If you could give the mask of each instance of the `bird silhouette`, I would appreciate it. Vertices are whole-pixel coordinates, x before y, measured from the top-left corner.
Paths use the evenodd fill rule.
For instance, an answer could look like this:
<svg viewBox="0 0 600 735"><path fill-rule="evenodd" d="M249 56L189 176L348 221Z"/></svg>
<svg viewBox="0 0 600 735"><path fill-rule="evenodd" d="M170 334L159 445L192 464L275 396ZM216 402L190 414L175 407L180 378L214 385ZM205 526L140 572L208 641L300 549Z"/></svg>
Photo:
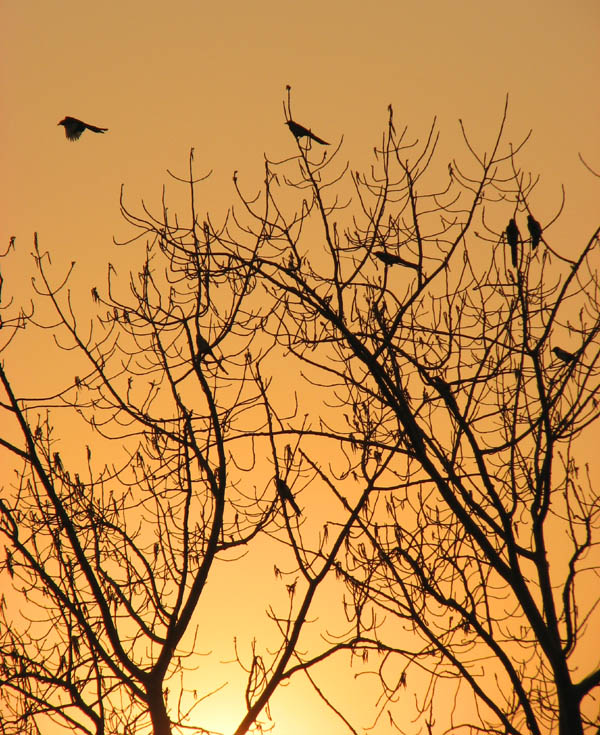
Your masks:
<svg viewBox="0 0 600 735"><path fill-rule="evenodd" d="M569 364L573 362L577 359L577 355L569 352L559 347L554 347L553 351L557 358L559 358L563 363Z"/></svg>
<svg viewBox="0 0 600 735"><path fill-rule="evenodd" d="M109 128L103 128L88 124L73 117L67 116L57 124L64 126L66 137L71 141L78 140L82 133L87 129L97 133L105 133Z"/></svg>
<svg viewBox="0 0 600 735"><path fill-rule="evenodd" d="M514 218L511 218L506 228L506 233L507 241L511 249L511 259L513 267L516 268L518 263L518 252L517 248L520 237L520 233L518 227Z"/></svg>
<svg viewBox="0 0 600 735"><path fill-rule="evenodd" d="M380 251L375 251L374 254L378 259L384 263L389 266L398 264L418 270L418 265L410 262L397 255L391 254L386 251L382 250Z"/></svg>
<svg viewBox="0 0 600 735"><path fill-rule="evenodd" d="M283 479L277 477L275 478L277 491L279 495L283 502L287 501L292 507L296 515L301 515L301 511L295 500L291 490L287 484Z"/></svg>
<svg viewBox="0 0 600 735"><path fill-rule="evenodd" d="M529 232L531 237L531 241L532 249L535 250L539 244L542 234L542 228L539 222L529 213L527 216L527 224Z"/></svg>
<svg viewBox="0 0 600 735"><path fill-rule="evenodd" d="M222 369L226 373L228 372L222 364L222 359L219 359L215 354L207 340L198 332L196 335L196 343L197 349L196 358L200 363L203 358L209 355L214 359L218 367Z"/></svg>
<svg viewBox="0 0 600 735"><path fill-rule="evenodd" d="M290 119L285 123L289 128L292 133L296 139L303 137L307 137L312 140L322 145L329 145L329 143L320 138L311 132L311 130L301 125Z"/></svg>

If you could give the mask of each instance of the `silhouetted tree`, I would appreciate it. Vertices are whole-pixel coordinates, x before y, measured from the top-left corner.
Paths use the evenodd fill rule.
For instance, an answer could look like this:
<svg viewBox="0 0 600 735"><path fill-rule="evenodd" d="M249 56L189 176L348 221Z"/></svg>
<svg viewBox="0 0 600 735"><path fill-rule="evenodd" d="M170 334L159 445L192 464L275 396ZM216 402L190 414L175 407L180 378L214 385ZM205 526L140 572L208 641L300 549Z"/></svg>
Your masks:
<svg viewBox="0 0 600 735"><path fill-rule="evenodd" d="M62 731L96 734L147 732L164 735L185 724L187 732L209 732L190 725L190 712L218 686L207 676L205 692L194 692L186 673L198 670L197 650L211 650L212 630L197 631L198 607L220 559L240 558L258 540L272 538L281 552L265 561L271 575L274 560L283 567L288 546L291 558L303 554L296 522L282 505L282 496L299 513L294 497L313 471L300 456L300 443L280 435L283 416L273 411L259 366L273 347L271 337L260 338L273 310L258 283L252 256L242 265L217 246L209 222L199 222L195 209L192 155L190 159L190 220L171 223L165 206L159 218L135 216L123 205L123 215L138 231L134 240L146 239L146 254L141 269L124 284L110 264L105 289L92 287L94 314L90 324L69 285L75 264L54 284L48 257L35 238L36 290L51 306L55 319L38 334L33 312L5 315L0 332L5 350L21 331L42 340L47 328L61 348L78 358L66 370L80 373L52 395L32 397L20 383L18 363L7 356L0 366L3 455L18 463L13 481L4 483L0 500L0 536L5 552L0 571L8 586L0 606L0 731L6 735ZM266 702L281 681L285 664L293 655L314 595L333 564L334 555L322 562L297 612L294 606L276 618L275 666L263 666L259 652L243 658L249 671L246 698L249 709L267 688ZM174 680L181 691L175 702L168 692ZM228 604L243 606L233 589ZM231 641L245 631L231 630Z"/></svg>
<svg viewBox="0 0 600 735"><path fill-rule="evenodd" d="M262 195L244 195L237 173L233 181L241 201L220 226L197 215L192 164L188 226L168 213L134 215L123 204L123 215L149 240L148 256L128 298L118 295L111 267L105 299L97 290L103 331L84 338L74 319L69 295L49 283L43 253L35 249L46 291L71 342L90 364L89 372L55 397L31 402L17 395L3 367L4 407L22 435L0 441L25 467L0 508L7 556L3 566L15 589L43 609L57 637L39 635L39 622L19 626L5 610L0 640L6 663L0 675L12 713L7 727L35 730L44 713L83 732L131 732L150 715L156 734L184 719L165 708L165 682L183 668L184 639L215 559L262 536L290 552L284 568L277 560L276 575L286 583L290 607L282 614L268 608L281 636L274 650L257 642L237 659L247 672L246 709L235 735L242 735L258 720L279 685L301 673L353 734L348 701L336 702L318 666L336 654L377 675L382 690L370 725L404 732L582 733L596 727L600 671L580 658L593 645L600 497L576 458L575 440L598 419L600 303L595 256L598 228L573 260L560 256L546 224L539 248L507 253L506 221L526 217L536 181L517 167L521 146L504 144L506 113L487 153L477 153L461 123L468 160L453 159L444 182L434 186L438 135L435 122L422 144L395 132L392 109L370 177L339 164L339 147L330 155L298 146L283 162L266 161ZM107 461L97 470L89 449L84 472L62 454L45 411L60 402L82 415L99 438L129 446L128 462ZM306 635L317 593L325 581L345 588L336 613L319 621L318 635ZM11 326L33 326L24 315ZM286 119L293 120L288 89Z"/></svg>
<svg viewBox="0 0 600 735"><path fill-rule="evenodd" d="M597 428L600 366L599 228L574 252L570 241L567 259L551 248L551 231L545 230L544 247L518 253L518 218L528 211L536 180L518 168L518 155L528 136L517 146L504 144L506 110L497 136L486 153L477 152L460 123L470 160L452 160L446 182L430 184L438 141L435 123L424 143L407 141L407 131L397 135L390 107L389 124L370 177L353 172L354 201L336 154L312 159L306 150L281 163L267 162L263 197L240 196L253 219L228 237L233 261L248 263L241 243L262 241L253 261L277 304L276 338L302 365L306 381L320 387L320 402L306 423L322 440L322 459L310 462L344 515L351 512L346 478L370 498L357 514L335 570L346 581L350 626L335 635L365 659L371 658L383 690L375 721L388 712L383 731L414 732L451 732L576 735L597 730L600 677L597 656L584 660L597 640L600 498L596 485L575 450L577 438ZM294 209L289 191L279 194L282 180L298 191ZM305 515L317 500L303 494ZM505 227L511 254L508 269L504 244ZM412 707L403 692L404 687L415 691ZM394 267L404 261L417 271ZM573 354L554 345L572 345Z"/></svg>

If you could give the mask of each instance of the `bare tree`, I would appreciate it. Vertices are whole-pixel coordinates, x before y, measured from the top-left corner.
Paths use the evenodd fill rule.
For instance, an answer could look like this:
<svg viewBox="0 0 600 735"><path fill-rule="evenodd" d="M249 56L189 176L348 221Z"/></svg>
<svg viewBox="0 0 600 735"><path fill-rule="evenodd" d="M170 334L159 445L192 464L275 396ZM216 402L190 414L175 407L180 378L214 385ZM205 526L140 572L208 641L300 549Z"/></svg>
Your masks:
<svg viewBox="0 0 600 735"><path fill-rule="evenodd" d="M600 495L576 440L594 430L599 411L600 295L597 266L600 228L596 228L576 252L573 241L561 248L549 234L562 209L545 217L532 210L537 179L520 169L517 158L529 135L517 145L505 144L506 107L497 136L486 153L477 152L461 123L468 159L451 161L444 182L435 155L440 144L435 122L424 142L409 142L407 130L397 134L390 107L389 122L370 175L350 173L354 191L349 193L344 166L307 140L297 141L298 155L281 162L268 161L262 198L239 194L250 217L228 238L233 258L246 264L252 241L264 240L260 251L251 253L280 315L274 337L302 364L307 383L318 386L321 398L309 427L323 439L321 460L305 457L343 512L350 512L347 478L368 494L368 501L353 517L353 526L335 567L346 583L350 626L338 637L372 665L383 687L373 724L386 716L385 730L438 732L574 734L598 730L600 670L596 655L591 663L584 652L597 649ZM525 217L537 224L529 240L523 237ZM404 693L414 685L414 701Z"/></svg>
<svg viewBox="0 0 600 735"><path fill-rule="evenodd" d="M189 174L189 221L170 221L166 200L157 218L144 206L139 217L123 206L123 214L146 245L145 261L125 286L110 263L105 288L92 286L92 304L97 313L87 326L87 308L70 285L73 267L55 283L49 256L35 241L37 312L6 314L0 331L6 358L0 366L4 431L0 445L16 464L13 479L4 485L0 502L0 530L5 552L0 571L8 583L0 608L0 685L3 734L39 733L58 728L88 734L151 732L166 735L176 726L188 732L206 732L192 710L217 687L209 677L204 692L193 692L185 673L198 668L197 651L211 649L211 631L199 631L194 620L216 560L238 558L259 538L270 538L281 550L277 562L303 554L298 534L296 482L303 471L299 440L281 445L283 415L272 409L260 368L273 346L270 336L260 337L272 310L259 283L253 258L242 264L222 250L209 222L199 220L196 210L192 151ZM265 663L256 644L249 658L239 652L248 669L246 732L283 679L287 661L292 657L317 588L332 567L333 555L309 582L303 595L288 586L292 601L286 614L272 614L280 635L273 661ZM37 327L51 333L58 347L68 353L65 370L80 373L52 395L32 397L19 380L18 365L7 352L22 331L33 336ZM180 691L174 702L168 691L174 680ZM245 633L233 629L231 639Z"/></svg>
<svg viewBox="0 0 600 735"><path fill-rule="evenodd" d="M335 702L318 666L335 655L352 657L361 673L375 672L382 691L370 724L403 732L581 733L595 726L599 671L575 669L590 639L598 595L587 581L597 579L598 493L576 460L576 441L597 419L600 312L594 256L599 230L568 260L548 234L560 211L544 217L532 209L537 181L517 166L521 147L504 143L506 113L487 154L479 154L463 129L468 160L438 167L439 136L435 123L422 143L395 131L392 110L369 177L338 164L340 148L314 146L310 136L290 136L296 153L282 162L266 161L262 194L246 195L236 173L233 179L241 201L220 226L196 213L196 182L190 161L188 226L164 211L122 214L150 243L145 263L126 296L119 294L111 266L105 299L94 288L102 329L83 338L66 286L53 287L46 274L45 255L36 250L43 288L59 316L59 343L84 355L91 368L62 393L31 402L18 395L3 367L4 409L18 425L22 438L0 440L24 465L0 509L7 555L3 565L15 588L42 609L57 638L40 634L39 617L19 626L5 611L0 640L6 662L0 676L12 710L6 732L37 731L45 715L83 732L132 732L150 716L156 734L185 721L186 712L167 713L165 683L184 668L192 617L216 558L265 537L288 555L274 570L288 587L288 609L267 608L280 636L274 650L257 642L237 657L247 673L246 709L235 735L255 724L280 684L302 674L351 732L358 732L344 702ZM46 410L63 405L86 419L96 442L85 458L86 473L60 450ZM344 586L337 612L311 636L307 623L322 585ZM92 461L117 442L128 448L127 461ZM527 213L537 222L535 250L523 234ZM23 316L2 326L5 333L32 321ZM286 119L293 120L288 89Z"/></svg>

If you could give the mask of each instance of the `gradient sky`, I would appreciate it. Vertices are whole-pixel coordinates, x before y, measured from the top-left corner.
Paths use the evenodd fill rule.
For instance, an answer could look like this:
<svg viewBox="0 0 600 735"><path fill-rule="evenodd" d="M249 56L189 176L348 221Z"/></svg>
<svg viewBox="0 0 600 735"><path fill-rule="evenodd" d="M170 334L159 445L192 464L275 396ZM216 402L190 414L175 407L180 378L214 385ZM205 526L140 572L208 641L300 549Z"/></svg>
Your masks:
<svg viewBox="0 0 600 735"><path fill-rule="evenodd" d="M32 265L29 256L34 230L58 267L77 260L76 281L87 295L95 279L105 283L106 263L126 256L112 242L132 235L118 214L121 184L133 208L143 198L151 207L158 205L167 169L184 175L190 147L194 147L198 175L213 170L199 210L224 213L234 200L232 173L238 169L241 184L256 185L262 180L264 153L277 160L295 152L294 141L282 122L286 83L292 85L293 116L334 144L344 135L342 154L354 170L366 167L387 121L387 105L393 104L397 130L407 125L413 136L423 137L437 114L447 159L462 151L457 120L462 118L478 144L491 141L496 132L507 92L510 96L508 138L516 142L532 128L534 135L521 161L544 178L534 197L539 218L546 221L558 208L562 183L568 190L562 233L572 232L573 224L589 237L600 210L600 185L578 161L579 152L594 169L600 171L600 5L597 0L541 1L424 0L419 2L336 0L224 2L133 0L76 3L63 0L5 0L0 21L2 125L0 141L1 192L0 249L15 235L17 248L4 265L4 297L28 293ZM77 143L68 142L57 122L67 114L110 129L103 137L86 132ZM316 723L297 723L297 712L275 734L315 731ZM23 376L36 377L37 366L23 355ZM326 733L338 732L328 719Z"/></svg>
<svg viewBox="0 0 600 735"><path fill-rule="evenodd" d="M236 168L247 181L262 176L263 152L278 158L293 151L291 135L283 125L282 103L287 82L292 85L294 116L334 143L344 136L344 152L354 169L365 164L385 125L387 104L394 104L396 125L422 137L434 115L438 116L443 141L458 141L456 120L460 118L485 141L495 132L506 93L510 94L509 129L516 139L533 127L534 137L527 151L532 170L542 173L553 204L561 182L574 200L593 184L577 160L578 151L600 170L600 96L597 91L600 68L600 6L596 0L485 3L473 0L407 3L376 0L368 4L353 0L221 2L137 0L93 2L27 0L3 4L0 38L3 47L1 160L3 212L0 242L16 234L22 247L28 247L32 231L38 230L45 245L70 260L93 248L102 262L110 252L112 235L127 235L118 212L118 193L123 182L131 201L157 201L168 169L184 172L189 148L195 146L198 169L214 170L207 207L225 209L232 200L231 174ZM105 137L87 133L76 143L68 143L57 122L68 114L110 129ZM599 198L597 188L581 201L585 211Z"/></svg>

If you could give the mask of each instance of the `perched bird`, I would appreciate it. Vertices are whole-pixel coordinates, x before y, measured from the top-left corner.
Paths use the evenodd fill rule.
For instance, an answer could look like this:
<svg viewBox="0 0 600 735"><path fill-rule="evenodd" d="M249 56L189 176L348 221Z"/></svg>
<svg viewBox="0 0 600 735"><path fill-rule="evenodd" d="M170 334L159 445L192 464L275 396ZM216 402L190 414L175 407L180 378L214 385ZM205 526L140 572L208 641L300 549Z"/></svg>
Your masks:
<svg viewBox="0 0 600 735"><path fill-rule="evenodd" d="M577 355L569 352L559 347L554 347L553 351L557 358L559 358L563 363L569 364L573 362L577 359Z"/></svg>
<svg viewBox="0 0 600 735"><path fill-rule="evenodd" d="M73 117L67 116L57 124L64 126L66 136L69 140L73 141L77 140L86 129L96 133L104 133L109 129L95 126L86 123Z"/></svg>
<svg viewBox="0 0 600 735"><path fill-rule="evenodd" d="M291 490L287 484L283 479L277 477L275 478L277 491L279 495L283 502L287 501L292 507L296 515L300 515L301 511L295 500Z"/></svg>
<svg viewBox="0 0 600 735"><path fill-rule="evenodd" d="M387 252L387 251L382 250L380 251L375 251L374 254L378 259L387 265L391 266L397 264L416 269L418 270L418 265L405 260L401 257Z"/></svg>
<svg viewBox="0 0 600 735"><path fill-rule="evenodd" d="M222 364L222 360L216 356L207 340L198 332L196 335L196 345L197 349L196 358L199 363L205 356L210 355L214 359L217 364L217 366L227 372Z"/></svg>
<svg viewBox="0 0 600 735"><path fill-rule="evenodd" d="M287 125L292 133L297 140L301 137L307 137L312 140L322 145L329 145L329 143L320 138L315 135L308 129L292 120L288 120L285 124Z"/></svg>
<svg viewBox="0 0 600 735"><path fill-rule="evenodd" d="M514 218L511 218L506 228L506 233L507 241L511 249L511 258L513 267L516 268L518 263L518 252L517 248L520 237L520 233Z"/></svg>
<svg viewBox="0 0 600 735"><path fill-rule="evenodd" d="M540 241L542 233L542 228L539 222L529 213L527 216L527 224L529 232L531 237L531 242L532 248L534 251L537 247Z"/></svg>

